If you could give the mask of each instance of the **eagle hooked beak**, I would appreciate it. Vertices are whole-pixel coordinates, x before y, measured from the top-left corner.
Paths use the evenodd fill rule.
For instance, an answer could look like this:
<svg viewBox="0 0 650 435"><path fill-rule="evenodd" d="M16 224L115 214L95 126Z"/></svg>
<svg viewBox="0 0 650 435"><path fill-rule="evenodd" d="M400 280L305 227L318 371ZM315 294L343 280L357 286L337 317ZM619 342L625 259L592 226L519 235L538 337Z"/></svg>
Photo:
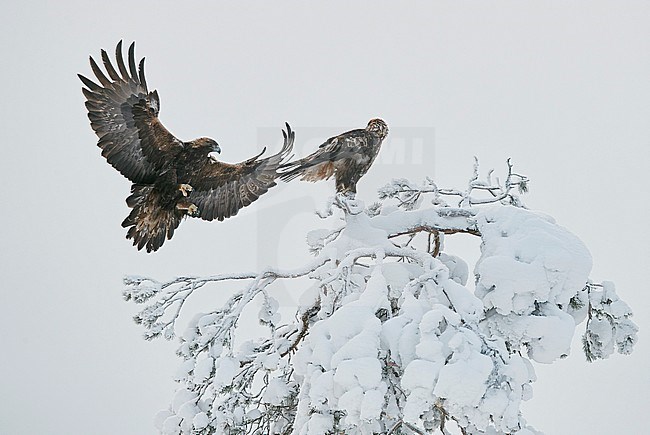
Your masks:
<svg viewBox="0 0 650 435"><path fill-rule="evenodd" d="M221 152L221 150L219 144L215 142L213 146L213 148L212 152L215 152L220 154Z"/></svg>

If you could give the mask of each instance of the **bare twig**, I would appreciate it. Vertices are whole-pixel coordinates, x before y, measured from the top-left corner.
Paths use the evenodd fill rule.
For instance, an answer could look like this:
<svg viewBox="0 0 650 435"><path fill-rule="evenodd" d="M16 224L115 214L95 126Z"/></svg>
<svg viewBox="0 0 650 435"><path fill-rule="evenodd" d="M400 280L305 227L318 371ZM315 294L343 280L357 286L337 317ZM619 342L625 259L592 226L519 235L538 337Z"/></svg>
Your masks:
<svg viewBox="0 0 650 435"><path fill-rule="evenodd" d="M465 233L480 237L481 235L477 229L467 228L458 229L452 228L433 227L428 225L419 225L401 232L389 235L389 238L393 238L404 235L409 235L415 233L422 232L426 232L434 234L438 233L449 234Z"/></svg>
<svg viewBox="0 0 650 435"><path fill-rule="evenodd" d="M297 348L299 344L306 335L309 327L309 319L319 311L320 307L320 299L318 299L316 303L311 307L305 311L301 317L302 326L297 337L288 349L280 354L281 358L285 356L291 352L294 352Z"/></svg>

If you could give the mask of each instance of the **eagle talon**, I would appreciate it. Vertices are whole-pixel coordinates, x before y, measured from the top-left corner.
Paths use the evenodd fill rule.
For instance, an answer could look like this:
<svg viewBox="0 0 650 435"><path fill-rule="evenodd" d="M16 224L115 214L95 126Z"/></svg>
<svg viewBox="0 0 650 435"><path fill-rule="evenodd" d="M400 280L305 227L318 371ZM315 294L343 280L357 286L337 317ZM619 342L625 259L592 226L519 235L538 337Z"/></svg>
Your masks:
<svg viewBox="0 0 650 435"><path fill-rule="evenodd" d="M189 216L194 217L198 216L198 208L196 205L192 204L187 208L187 212Z"/></svg>
<svg viewBox="0 0 650 435"><path fill-rule="evenodd" d="M194 204L184 201L177 203L176 205L176 209L181 211L185 211L188 216L193 217L198 217L199 215L199 211L198 207Z"/></svg>
<svg viewBox="0 0 650 435"><path fill-rule="evenodd" d="M187 197L189 194L189 193L193 191L193 187L191 185L187 184L180 184L178 188L181 192L183 196Z"/></svg>

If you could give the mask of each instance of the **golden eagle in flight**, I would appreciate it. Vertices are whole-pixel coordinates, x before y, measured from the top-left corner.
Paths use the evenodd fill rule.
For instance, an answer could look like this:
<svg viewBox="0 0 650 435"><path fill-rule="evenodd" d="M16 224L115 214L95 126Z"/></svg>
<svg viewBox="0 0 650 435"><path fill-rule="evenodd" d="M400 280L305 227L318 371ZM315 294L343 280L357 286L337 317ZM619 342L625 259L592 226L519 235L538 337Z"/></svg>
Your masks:
<svg viewBox="0 0 650 435"><path fill-rule="evenodd" d="M371 119L365 129L355 129L331 138L322 144L317 151L306 157L289 163L283 164L280 168L281 180L288 181L300 176L302 180L313 181L328 179L334 175L336 183L337 192L344 193L356 193L356 185L359 180L369 169L380 149L382 142L388 133L388 126L382 119Z"/></svg>
<svg viewBox="0 0 650 435"><path fill-rule="evenodd" d="M179 140L164 127L158 118L160 103L157 91L148 91L144 70L144 57L136 67L134 42L128 49L128 67L124 62L121 40L116 47L117 69L113 66L105 50L100 51L107 76L90 56L90 64L99 84L78 74L85 87L81 89L87 100L85 104L92 128L99 138L98 145L102 150L102 154L112 166L133 183L127 204L132 210L121 226L128 228L127 236L138 249L146 248L147 252L156 251L173 233L185 216L198 217L208 221L225 219L235 215L240 209L249 205L276 184L277 170L293 148L294 134L287 123L283 146L279 153L260 159L265 149L258 155L240 163L230 164L218 161L208 154L220 151L219 145L211 138L201 138L186 142Z"/></svg>

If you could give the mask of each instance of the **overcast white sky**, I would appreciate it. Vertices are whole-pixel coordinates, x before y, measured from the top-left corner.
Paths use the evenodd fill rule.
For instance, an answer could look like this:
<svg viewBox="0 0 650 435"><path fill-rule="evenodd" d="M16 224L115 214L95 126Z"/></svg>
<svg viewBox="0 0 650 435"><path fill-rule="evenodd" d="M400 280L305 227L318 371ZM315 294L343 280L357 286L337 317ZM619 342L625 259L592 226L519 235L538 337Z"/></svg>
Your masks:
<svg viewBox="0 0 650 435"><path fill-rule="evenodd" d="M377 188L395 177L421 178L429 174L443 187L462 187L471 173L472 156L479 156L485 168L503 170L506 157L512 157L518 171L532 178L527 206L550 214L585 241L594 256L593 279L615 280L620 296L632 306L642 333L635 354L588 365L577 341L569 358L549 366L536 366L539 379L525 411L530 423L549 434L640 433L648 429L650 393L648 330L650 323L648 290L650 191L646 176L650 155L650 2L542 2L520 1L478 2L292 2L61 1L3 2L0 30L0 111L2 126L0 245L0 434L153 434L152 417L169 402L175 386L171 378L179 361L174 355L175 343L145 342L131 318L136 308L121 301L122 275L141 274L164 279L179 274L209 274L301 263L304 233L316 222L309 212L331 195L333 185L297 183L278 187L231 220L221 223L187 220L155 256L138 252L126 241L120 223L127 213L128 182L104 162L89 126L76 73L91 74L86 57L104 47L112 52L118 40L137 41L137 55L147 57L147 82L161 94L161 121L182 140L209 135L221 144L223 161L236 162L256 154L262 145L278 148L282 124L288 120L297 132L296 153L304 156L318 141L381 115L392 129L375 167L360 182L359 195L369 204Z"/></svg>

